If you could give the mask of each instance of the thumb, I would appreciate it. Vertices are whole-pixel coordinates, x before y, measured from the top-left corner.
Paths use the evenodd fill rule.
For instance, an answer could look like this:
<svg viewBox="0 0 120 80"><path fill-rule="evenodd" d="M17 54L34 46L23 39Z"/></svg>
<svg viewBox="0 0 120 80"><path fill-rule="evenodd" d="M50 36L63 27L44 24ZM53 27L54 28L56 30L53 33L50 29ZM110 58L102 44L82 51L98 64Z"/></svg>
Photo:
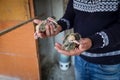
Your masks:
<svg viewBox="0 0 120 80"><path fill-rule="evenodd" d="M80 41L80 45L79 48L84 50L84 48L85 50L87 46L87 42L86 39L82 38Z"/></svg>
<svg viewBox="0 0 120 80"><path fill-rule="evenodd" d="M36 19L33 20L34 23L39 24L41 21L42 20Z"/></svg>
<svg viewBox="0 0 120 80"><path fill-rule="evenodd" d="M88 38L83 38L82 40L81 38L80 44L80 48L86 50L88 50L92 45L92 43L90 39Z"/></svg>

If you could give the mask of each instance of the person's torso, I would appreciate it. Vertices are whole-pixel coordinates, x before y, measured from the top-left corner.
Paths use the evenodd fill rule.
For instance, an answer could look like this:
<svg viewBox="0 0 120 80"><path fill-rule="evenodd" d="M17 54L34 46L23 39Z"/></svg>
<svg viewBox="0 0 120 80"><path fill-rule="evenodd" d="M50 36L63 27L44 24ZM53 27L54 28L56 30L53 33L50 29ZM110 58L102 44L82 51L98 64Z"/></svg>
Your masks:
<svg viewBox="0 0 120 80"><path fill-rule="evenodd" d="M109 26L109 25L114 24L118 19L118 9L119 1L117 0L73 0L73 7L75 12L75 16L74 25L75 32L79 32L83 37L86 37L91 35L95 33L105 29L110 27Z"/></svg>
<svg viewBox="0 0 120 80"><path fill-rule="evenodd" d="M118 10L119 8L119 1L117 0L73 0L73 6L75 13L74 27L74 31L79 33L83 36L81 37L87 37L95 34L96 33L108 28L112 25L116 23L119 17L118 16L120 15L119 12L120 10ZM95 49L86 51L89 53L86 53L87 56L83 55L81 55L81 57L88 61L95 63L102 64L115 64L120 63L120 55L116 55L119 54L120 54L119 51L120 53L120 45L116 45L118 46L110 47L99 48ZM90 56L91 54L91 57L88 57L88 54ZM107 55L109 54L109 56L105 56ZM94 57L93 54L95 55ZM97 53L95 54L93 53ZM98 54L100 55L97 55Z"/></svg>

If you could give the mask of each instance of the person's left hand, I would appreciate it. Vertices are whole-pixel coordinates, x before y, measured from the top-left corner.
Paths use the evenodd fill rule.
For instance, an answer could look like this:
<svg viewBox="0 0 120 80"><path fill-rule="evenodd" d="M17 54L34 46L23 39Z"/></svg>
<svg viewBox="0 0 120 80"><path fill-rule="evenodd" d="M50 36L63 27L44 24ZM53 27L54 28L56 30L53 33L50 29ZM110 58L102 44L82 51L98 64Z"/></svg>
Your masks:
<svg viewBox="0 0 120 80"><path fill-rule="evenodd" d="M74 49L75 50L71 50L69 51L63 50L62 45L58 43L55 43L55 48L59 53L64 54L70 56L80 55L81 53L91 48L92 44L92 43L91 39L87 38L81 38L80 42L78 43L80 43L79 47Z"/></svg>

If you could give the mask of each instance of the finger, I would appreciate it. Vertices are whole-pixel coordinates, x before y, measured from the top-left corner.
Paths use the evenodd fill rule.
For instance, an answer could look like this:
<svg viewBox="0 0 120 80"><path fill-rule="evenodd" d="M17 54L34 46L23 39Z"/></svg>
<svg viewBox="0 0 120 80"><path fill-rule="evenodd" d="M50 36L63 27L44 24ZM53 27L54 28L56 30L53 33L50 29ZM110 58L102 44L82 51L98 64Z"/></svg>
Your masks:
<svg viewBox="0 0 120 80"><path fill-rule="evenodd" d="M51 35L50 30L50 26L48 25L45 26L46 30L46 35L49 37Z"/></svg>
<svg viewBox="0 0 120 80"><path fill-rule="evenodd" d="M34 34L34 39L38 39L38 36L36 32Z"/></svg>
<svg viewBox="0 0 120 80"><path fill-rule="evenodd" d="M58 50L62 50L62 45L58 43L55 43L55 49Z"/></svg>
<svg viewBox="0 0 120 80"><path fill-rule="evenodd" d="M43 33L37 33L37 36L41 38L46 38L47 36Z"/></svg>
<svg viewBox="0 0 120 80"><path fill-rule="evenodd" d="M57 27L54 32L55 35L59 33L62 29L62 27L58 25L57 26Z"/></svg>
<svg viewBox="0 0 120 80"><path fill-rule="evenodd" d="M82 52L79 48L75 48L75 51L76 55L80 55L83 51Z"/></svg>
<svg viewBox="0 0 120 80"><path fill-rule="evenodd" d="M39 24L41 21L42 20L36 19L33 20L34 23Z"/></svg>
<svg viewBox="0 0 120 80"><path fill-rule="evenodd" d="M59 53L70 56L69 52L66 51L56 46L55 47L55 48Z"/></svg>
<svg viewBox="0 0 120 80"><path fill-rule="evenodd" d="M79 45L79 49L81 52L85 51L85 45L81 44Z"/></svg>
<svg viewBox="0 0 120 80"><path fill-rule="evenodd" d="M55 35L54 26L51 22L50 26L50 30L51 36Z"/></svg>
<svg viewBox="0 0 120 80"><path fill-rule="evenodd" d="M62 45L59 43L55 43L55 46L61 47L62 49Z"/></svg>
<svg viewBox="0 0 120 80"><path fill-rule="evenodd" d="M49 22L54 22L56 25L57 23L53 18L49 17L48 17L47 20L51 21Z"/></svg>
<svg viewBox="0 0 120 80"><path fill-rule="evenodd" d="M66 51L62 49L62 45L58 43L55 44L55 49L60 53L70 56L68 51Z"/></svg>

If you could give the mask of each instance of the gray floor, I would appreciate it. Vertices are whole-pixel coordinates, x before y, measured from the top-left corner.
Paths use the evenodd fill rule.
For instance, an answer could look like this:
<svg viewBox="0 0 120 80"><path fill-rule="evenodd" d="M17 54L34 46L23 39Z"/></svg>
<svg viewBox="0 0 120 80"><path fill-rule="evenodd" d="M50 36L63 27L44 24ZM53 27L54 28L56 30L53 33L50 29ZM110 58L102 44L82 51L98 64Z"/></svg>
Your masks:
<svg viewBox="0 0 120 80"><path fill-rule="evenodd" d="M40 80L75 80L74 77L74 72L73 65L70 65L70 68L68 70L64 71L59 68L58 59L58 58L57 56L55 60L55 57L54 60L52 60L47 56L42 56L41 54L41 77L42 79Z"/></svg>
<svg viewBox="0 0 120 80"><path fill-rule="evenodd" d="M74 73L73 66L71 66L68 70L64 71L63 71L59 68L58 64L48 64L43 68L42 66L42 80L75 80L74 77Z"/></svg>

